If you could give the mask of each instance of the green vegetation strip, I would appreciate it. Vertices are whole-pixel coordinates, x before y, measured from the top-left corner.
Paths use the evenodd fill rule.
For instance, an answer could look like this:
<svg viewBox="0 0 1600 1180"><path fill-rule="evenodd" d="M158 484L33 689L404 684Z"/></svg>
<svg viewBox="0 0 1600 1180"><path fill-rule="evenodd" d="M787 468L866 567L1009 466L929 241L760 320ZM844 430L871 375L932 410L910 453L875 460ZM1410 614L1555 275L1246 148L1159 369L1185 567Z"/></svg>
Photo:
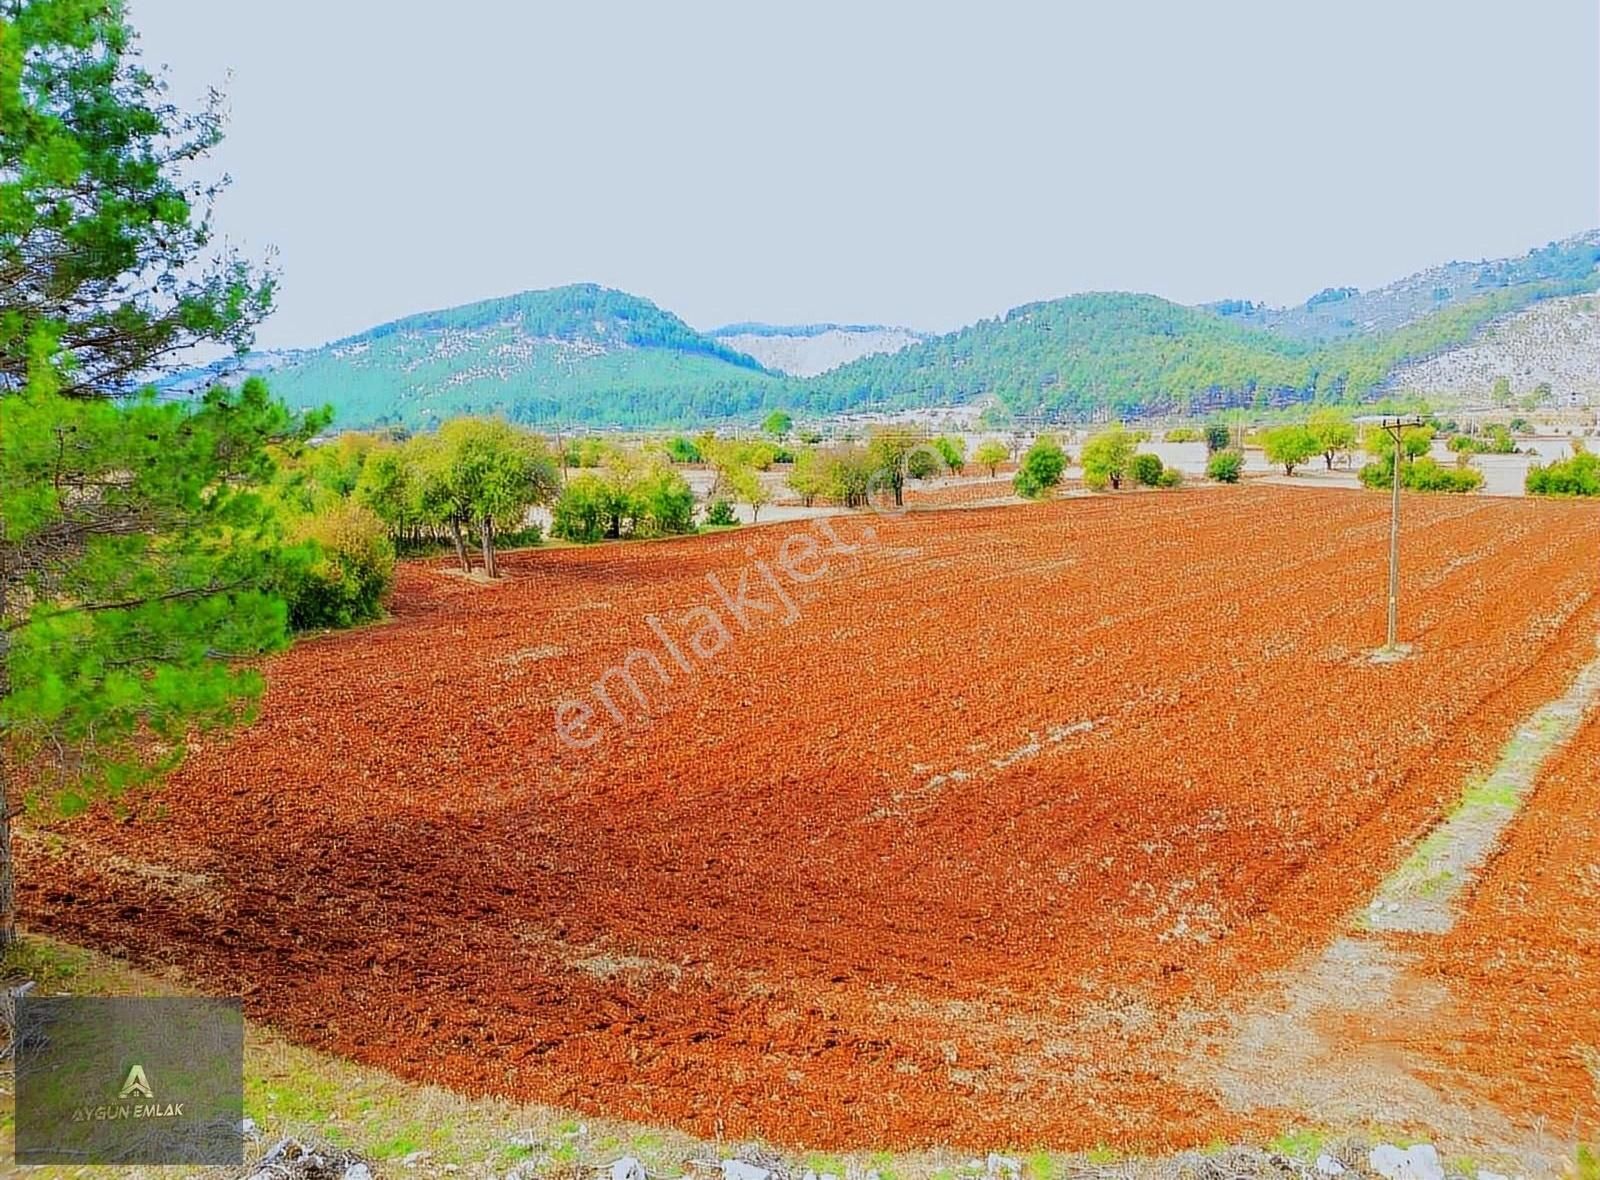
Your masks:
<svg viewBox="0 0 1600 1180"><path fill-rule="evenodd" d="M1478 871L1526 799L1545 760L1576 731L1586 710L1600 702L1600 657L1585 666L1564 695L1544 705L1523 724L1504 747L1497 763L1487 774L1469 782L1457 806L1444 821L1427 836L1379 890L1361 920L1368 929L1442 934L1453 924L1455 899Z"/></svg>

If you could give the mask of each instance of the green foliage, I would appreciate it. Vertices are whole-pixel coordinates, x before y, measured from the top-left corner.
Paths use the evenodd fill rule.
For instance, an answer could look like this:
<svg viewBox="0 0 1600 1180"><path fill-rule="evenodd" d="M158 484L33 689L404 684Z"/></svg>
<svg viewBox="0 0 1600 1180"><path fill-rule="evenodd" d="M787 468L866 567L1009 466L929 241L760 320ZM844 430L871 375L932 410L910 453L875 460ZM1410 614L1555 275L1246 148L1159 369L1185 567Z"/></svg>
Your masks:
<svg viewBox="0 0 1600 1180"><path fill-rule="evenodd" d="M1019 495L1030 499L1043 497L1060 484L1067 462L1067 456L1060 444L1052 435L1041 435L1024 455L1013 480L1014 488Z"/></svg>
<svg viewBox="0 0 1600 1180"><path fill-rule="evenodd" d="M1168 443L1182 443L1203 441L1206 436L1204 431L1197 427L1176 427L1165 431L1164 441Z"/></svg>
<svg viewBox="0 0 1600 1180"><path fill-rule="evenodd" d="M1446 467L1427 455L1408 459L1403 463L1400 475L1402 487L1408 490L1430 492L1463 493L1477 490L1484 482L1482 473L1470 467ZM1380 490L1391 489L1394 475L1392 448L1391 453L1360 468L1359 477L1364 486Z"/></svg>
<svg viewBox="0 0 1600 1180"><path fill-rule="evenodd" d="M348 498L334 503L315 514L300 518L291 532L292 538L303 543L284 572L279 586L287 604L290 625L296 630L347 627L380 617L382 600L392 585L395 553L384 523L374 511Z"/></svg>
<svg viewBox="0 0 1600 1180"><path fill-rule="evenodd" d="M703 455L697 444L692 440L682 435L677 435L668 440L665 448L670 461L677 463L697 464L703 461Z"/></svg>
<svg viewBox="0 0 1600 1180"><path fill-rule="evenodd" d="M612 517L612 491L606 482L595 474L583 473L569 479L553 504L551 532L553 536L580 542L595 542L605 537Z"/></svg>
<svg viewBox="0 0 1600 1180"><path fill-rule="evenodd" d="M1208 423L1204 428L1204 436L1209 453L1214 454L1227 450L1231 444L1231 429L1224 423Z"/></svg>
<svg viewBox="0 0 1600 1180"><path fill-rule="evenodd" d="M993 439L987 439L979 445L974 454L974 461L981 466L988 468L991 478L997 474L998 468L1008 460L1009 452L1005 444Z"/></svg>
<svg viewBox="0 0 1600 1180"><path fill-rule="evenodd" d="M906 473L909 478L921 480L932 478L944 472L944 463L934 444L927 446L919 447L910 452L906 459Z"/></svg>
<svg viewBox="0 0 1600 1180"><path fill-rule="evenodd" d="M1282 465L1286 475L1292 475L1295 468L1322 451L1321 443L1318 437L1309 427L1302 425L1289 425L1272 428L1261 433L1261 441L1266 459L1272 463Z"/></svg>
<svg viewBox="0 0 1600 1180"><path fill-rule="evenodd" d="M965 440L959 436L944 435L935 439L933 445L943 463L953 473L960 476L966 465L965 452Z"/></svg>
<svg viewBox="0 0 1600 1180"><path fill-rule="evenodd" d="M1535 463L1528 471L1525 483L1526 491L1532 495L1557 496L1600 496L1600 455L1585 450L1580 443L1574 443L1575 452L1570 458L1545 465Z"/></svg>
<svg viewBox="0 0 1600 1180"><path fill-rule="evenodd" d="M287 610L272 589L295 555L283 553L278 516L262 491L274 475L268 445L302 437L321 423L293 421L257 379L237 391L215 388L196 404L159 403L148 397L125 403L59 394L48 365L24 390L0 394L0 698L0 735L10 735L15 754L69 753L55 768L74 789L119 789L168 757L140 739L152 736L170 752L179 750L189 727L229 722L260 690L260 676L244 660L287 642Z"/></svg>
<svg viewBox="0 0 1600 1180"><path fill-rule="evenodd" d="M607 538L641 538L693 532L694 496L685 477L658 458L618 449L610 453L598 472L584 472L569 478L552 505L551 535L574 541L592 542Z"/></svg>
<svg viewBox="0 0 1600 1180"><path fill-rule="evenodd" d="M1238 483L1242 475L1243 467L1243 454L1236 450L1220 450L1211 455L1207 465L1207 477L1218 482L1233 484Z"/></svg>
<svg viewBox="0 0 1600 1180"><path fill-rule="evenodd" d="M724 497L718 497L709 503L706 510L704 523L708 526L721 527L726 527L738 524L738 520L732 502Z"/></svg>
<svg viewBox="0 0 1600 1180"><path fill-rule="evenodd" d="M208 218L222 185L197 185L185 179L222 140L220 98L193 115L174 108L157 79L139 63L121 5L68 0L30 0L0 6L0 275L0 388L20 389L32 373L36 348L47 347L73 359L58 371L59 390L69 395L124 392L176 352L203 343L243 351L272 304L274 282L234 252L216 249Z"/></svg>
<svg viewBox="0 0 1600 1180"><path fill-rule="evenodd" d="M1407 458L1414 458L1426 455L1429 451L1435 431L1433 427L1425 425L1404 428L1401 435L1402 450ZM1393 454L1395 445L1392 434L1375 425L1368 428L1363 437L1363 449L1382 460L1388 460Z"/></svg>
<svg viewBox="0 0 1600 1180"><path fill-rule="evenodd" d="M1133 456L1130 464L1129 471L1134 481L1139 485L1152 487L1157 486L1161 478L1164 467L1159 457L1149 453L1138 453Z"/></svg>
<svg viewBox="0 0 1600 1180"><path fill-rule="evenodd" d="M1500 406L1510 405L1512 393L1509 379L1504 376L1499 376L1494 380L1491 391L1491 397L1495 405Z"/></svg>
<svg viewBox="0 0 1600 1180"><path fill-rule="evenodd" d="M762 423L762 430L777 439L781 440L787 437L793 428L793 418L788 412L781 410L774 410L765 417Z"/></svg>
<svg viewBox="0 0 1600 1180"><path fill-rule="evenodd" d="M1317 448L1324 458L1328 470L1332 470L1334 459L1341 454L1348 454L1354 450L1357 440L1357 434L1354 424L1346 412L1332 407L1319 407L1309 415L1307 427L1317 442Z"/></svg>
<svg viewBox="0 0 1600 1180"><path fill-rule="evenodd" d="M1119 489L1133 459L1137 444L1132 434L1119 423L1093 436L1086 442L1081 455L1085 485L1098 490L1106 488Z"/></svg>
<svg viewBox="0 0 1600 1180"><path fill-rule="evenodd" d="M1157 486L1164 488L1174 488L1182 485L1184 478L1181 471L1175 467L1167 466L1162 471L1157 481Z"/></svg>

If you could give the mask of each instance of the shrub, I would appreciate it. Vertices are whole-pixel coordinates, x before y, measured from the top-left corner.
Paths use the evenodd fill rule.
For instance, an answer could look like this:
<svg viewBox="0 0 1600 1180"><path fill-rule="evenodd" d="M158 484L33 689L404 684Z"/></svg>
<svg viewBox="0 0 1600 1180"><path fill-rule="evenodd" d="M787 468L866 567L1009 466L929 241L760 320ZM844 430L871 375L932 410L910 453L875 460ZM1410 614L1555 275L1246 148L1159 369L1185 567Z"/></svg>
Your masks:
<svg viewBox="0 0 1600 1180"><path fill-rule="evenodd" d="M940 474L944 466L943 460L937 452L928 446L917 446L906 455L906 473L911 479L924 480Z"/></svg>
<svg viewBox="0 0 1600 1180"><path fill-rule="evenodd" d="M1401 473L1401 484L1404 489L1427 492L1463 493L1477 490L1483 483L1483 473L1469 467L1446 467L1433 458L1424 456L1404 464ZM1358 473L1363 486L1380 490L1391 489L1393 479L1392 456L1386 456L1380 460L1364 465Z"/></svg>
<svg viewBox="0 0 1600 1180"><path fill-rule="evenodd" d="M1237 450L1220 450L1212 455L1207 464L1207 477L1215 481L1232 484L1238 483L1241 477L1243 466L1243 455Z"/></svg>
<svg viewBox="0 0 1600 1180"><path fill-rule="evenodd" d="M612 503L612 490L600 476L585 473L569 479L552 508L552 535L574 541L589 543L602 539L610 522Z"/></svg>
<svg viewBox="0 0 1600 1180"><path fill-rule="evenodd" d="M1421 457L1408 464L1402 474L1402 485L1412 490L1460 493L1473 491L1481 487L1483 480L1482 473L1470 467L1445 467L1430 457Z"/></svg>
<svg viewBox="0 0 1600 1180"><path fill-rule="evenodd" d="M1167 431L1164 436L1164 441L1168 443L1177 443L1201 441L1206 438L1205 432L1196 427L1176 427Z"/></svg>
<svg viewBox="0 0 1600 1180"><path fill-rule="evenodd" d="M1060 483L1067 461L1066 453L1052 436L1042 434L1025 454L1013 479L1014 488L1018 494L1027 498L1041 498Z"/></svg>
<svg viewBox="0 0 1600 1180"><path fill-rule="evenodd" d="M1176 467L1168 466L1163 468L1156 485L1163 488L1174 488L1182 485L1184 478L1181 472Z"/></svg>
<svg viewBox="0 0 1600 1180"><path fill-rule="evenodd" d="M1208 423L1204 429L1204 436L1208 451L1214 454L1228 450L1231 442L1231 432L1226 424L1218 423Z"/></svg>
<svg viewBox="0 0 1600 1180"><path fill-rule="evenodd" d="M1163 464L1158 456L1147 453L1140 453L1133 456L1130 467L1130 472L1136 483L1145 486L1157 486L1163 472Z"/></svg>
<svg viewBox="0 0 1600 1180"><path fill-rule="evenodd" d="M694 494L684 477L669 468L657 468L643 478L632 493L634 533L653 535L689 533L693 528Z"/></svg>
<svg viewBox="0 0 1600 1180"><path fill-rule="evenodd" d="M675 463L702 463L702 455L699 447L693 440L683 435L678 435L669 440L666 445L666 452L670 460Z"/></svg>
<svg viewBox="0 0 1600 1180"><path fill-rule="evenodd" d="M732 502L726 498L718 498L710 503L705 510L704 524L708 526L729 526L736 525L738 521Z"/></svg>
<svg viewBox="0 0 1600 1180"><path fill-rule="evenodd" d="M1600 456L1582 449L1580 444L1574 444L1579 447L1571 458L1546 465L1535 464L1528 471L1525 484L1526 491L1533 495L1560 496L1600 496Z"/></svg>
<svg viewBox="0 0 1600 1180"><path fill-rule="evenodd" d="M294 547L280 587L287 604L290 623L297 630L346 627L380 617L382 599L392 584L395 554L384 523L373 511L351 500L338 500L318 514L301 518L293 527L292 536L300 543Z"/></svg>

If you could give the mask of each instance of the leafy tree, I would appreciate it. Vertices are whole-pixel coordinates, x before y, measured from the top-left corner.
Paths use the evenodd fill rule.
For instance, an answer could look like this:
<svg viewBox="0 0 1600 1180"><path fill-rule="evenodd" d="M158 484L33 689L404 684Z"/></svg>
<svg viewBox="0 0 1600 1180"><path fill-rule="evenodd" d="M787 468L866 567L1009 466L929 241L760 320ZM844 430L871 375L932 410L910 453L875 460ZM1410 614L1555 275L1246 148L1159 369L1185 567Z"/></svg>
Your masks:
<svg viewBox="0 0 1600 1180"><path fill-rule="evenodd" d="M1133 456L1130 466L1130 472L1135 482L1143 486L1155 487L1159 484L1164 468L1161 460L1158 456L1148 453L1138 453Z"/></svg>
<svg viewBox="0 0 1600 1180"><path fill-rule="evenodd" d="M442 424L438 432L442 453L442 476L458 517L471 520L478 530L486 577L499 577L495 540L497 531L520 528L529 508L554 498L559 482L554 459L540 438L498 419L458 418Z"/></svg>
<svg viewBox="0 0 1600 1180"><path fill-rule="evenodd" d="M758 520L760 509L771 501L772 494L757 472L749 468L741 467L733 470L728 481L729 490L735 499L746 504L751 510L753 524Z"/></svg>
<svg viewBox="0 0 1600 1180"><path fill-rule="evenodd" d="M1494 404L1498 406L1506 406L1511 403L1512 393L1509 377L1501 376L1494 380L1491 390L1491 397Z"/></svg>
<svg viewBox="0 0 1600 1180"><path fill-rule="evenodd" d="M1013 481L1016 493L1027 498L1040 498L1060 484L1067 462L1067 456L1060 444L1052 435L1041 435L1024 455Z"/></svg>
<svg viewBox="0 0 1600 1180"><path fill-rule="evenodd" d="M1214 454L1227 450L1231 444L1231 429L1224 423L1208 423L1204 429L1204 435L1207 447L1209 453Z"/></svg>
<svg viewBox="0 0 1600 1180"><path fill-rule="evenodd" d="M552 506L551 535L578 542L590 543L602 540L613 515L613 491L603 479L592 473L582 473L567 481Z"/></svg>
<svg viewBox="0 0 1600 1180"><path fill-rule="evenodd" d="M934 446L945 466L953 473L959 476L963 471L966 464L965 453L965 440L959 436L944 435L934 440Z"/></svg>
<svg viewBox="0 0 1600 1180"><path fill-rule="evenodd" d="M1221 450L1211 456L1207 465L1207 477L1215 481L1232 484L1238 483L1241 477L1243 468L1243 454L1236 450Z"/></svg>
<svg viewBox="0 0 1600 1180"><path fill-rule="evenodd" d="M260 676L244 661L287 642L287 609L271 588L306 551L285 551L264 489L274 475L268 448L302 440L326 422L322 414L296 420L255 380L181 404L115 399L195 345L244 350L272 303L273 279L234 253L214 248L209 217L219 187L189 184L181 177L221 139L217 105L192 116L175 109L138 61L120 4L65 0L0 0L0 948L15 939L10 824L16 799L6 786L5 757L29 759L33 788L73 811L173 763L190 728L235 720L260 690Z"/></svg>
<svg viewBox="0 0 1600 1180"><path fill-rule="evenodd" d="M688 533L693 530L694 497L693 490L681 474L665 466L652 466L637 483L634 492L634 510L635 532L656 536Z"/></svg>
<svg viewBox="0 0 1600 1180"><path fill-rule="evenodd" d="M787 438L793 427L793 418L788 412L781 410L774 410L762 421L762 431L780 440Z"/></svg>
<svg viewBox="0 0 1600 1180"><path fill-rule="evenodd" d="M1324 458L1327 469L1331 472L1336 456L1353 452L1357 439L1355 426L1346 413L1331 407L1323 407L1313 411L1307 424L1308 428L1316 438L1319 450Z"/></svg>
<svg viewBox="0 0 1600 1180"><path fill-rule="evenodd" d="M1200 428L1185 426L1170 428L1165 432L1164 441L1168 443L1179 443L1203 441L1206 435Z"/></svg>
<svg viewBox="0 0 1600 1180"><path fill-rule="evenodd" d="M908 474L908 464L912 453L925 445L923 435L915 430L896 426L875 427L870 433L867 449L867 457L872 469L872 477L880 486L886 484L891 489L895 507L903 506L903 487Z"/></svg>
<svg viewBox="0 0 1600 1180"><path fill-rule="evenodd" d="M828 482L827 466L823 455L814 448L808 448L798 454L787 480L788 486L798 494L806 507L811 507L818 496L825 492Z"/></svg>
<svg viewBox="0 0 1600 1180"><path fill-rule="evenodd" d="M1405 428L1401 434L1402 449L1405 457L1409 460L1428 454L1435 432L1432 427L1424 425ZM1378 426L1370 426L1363 437L1363 449L1383 461L1393 455L1395 445L1392 434Z"/></svg>
<svg viewBox="0 0 1600 1180"><path fill-rule="evenodd" d="M974 461L980 465L988 468L992 479L997 475L999 466L1006 462L1009 457L1008 448L1002 443L997 440L989 439L979 445L974 455Z"/></svg>
<svg viewBox="0 0 1600 1180"><path fill-rule="evenodd" d="M1085 482L1090 487L1100 489L1110 486L1114 490L1119 489L1133 459L1137 444L1132 434L1119 424L1110 427L1093 436L1085 443L1081 456Z"/></svg>
<svg viewBox="0 0 1600 1180"><path fill-rule="evenodd" d="M1295 468L1320 452L1321 444L1317 435L1305 425L1288 425L1270 429L1262 433L1262 443L1265 456L1269 462L1282 465L1286 475L1292 475Z"/></svg>

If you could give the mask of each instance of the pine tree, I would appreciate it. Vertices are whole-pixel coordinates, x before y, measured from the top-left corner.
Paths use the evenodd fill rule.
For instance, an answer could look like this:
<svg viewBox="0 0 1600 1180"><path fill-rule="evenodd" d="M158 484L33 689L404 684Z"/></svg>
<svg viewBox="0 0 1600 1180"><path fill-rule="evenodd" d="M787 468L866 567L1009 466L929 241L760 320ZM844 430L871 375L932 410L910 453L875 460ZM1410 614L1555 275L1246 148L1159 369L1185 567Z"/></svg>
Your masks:
<svg viewBox="0 0 1600 1180"><path fill-rule="evenodd" d="M325 418L294 419L257 379L183 403L131 391L196 344L245 349L272 302L272 277L230 252L212 250L210 210L218 188L185 183L183 172L218 143L221 124L216 98L197 116L177 111L139 60L118 0L0 0L0 948L15 939L10 823L24 797L71 812L173 764L190 729L236 719L260 690L259 676L240 661L286 642L286 607L269 591L282 558L275 517L255 489L271 476L267 446L301 439ZM30 767L26 781L7 783L6 767Z"/></svg>

